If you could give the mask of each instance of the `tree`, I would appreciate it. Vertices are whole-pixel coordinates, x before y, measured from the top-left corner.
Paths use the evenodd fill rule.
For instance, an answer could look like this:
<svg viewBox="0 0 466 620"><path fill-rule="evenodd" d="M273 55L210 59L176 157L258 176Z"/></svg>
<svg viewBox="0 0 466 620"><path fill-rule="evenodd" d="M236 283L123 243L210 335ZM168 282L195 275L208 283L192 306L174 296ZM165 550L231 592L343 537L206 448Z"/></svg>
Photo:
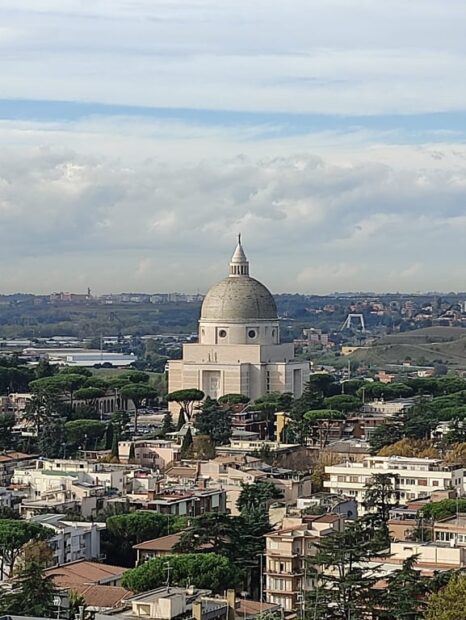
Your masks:
<svg viewBox="0 0 466 620"><path fill-rule="evenodd" d="M345 417L341 412L337 411L323 409L321 410L314 410L306 412L303 416L303 420L306 426L306 432L307 438L311 438L313 445L318 445L321 449L327 446L331 429L336 425L339 426Z"/></svg>
<svg viewBox="0 0 466 620"><path fill-rule="evenodd" d="M328 409L336 410L342 412L346 414L358 411L362 404L362 401L358 398L354 396L346 394L342 394L338 395L332 396L324 398L324 407Z"/></svg>
<svg viewBox="0 0 466 620"><path fill-rule="evenodd" d="M114 430L112 441L111 451L112 457L113 457L118 460L119 460L119 442L120 438L117 430Z"/></svg>
<svg viewBox="0 0 466 620"><path fill-rule="evenodd" d="M29 562L34 561L38 562L44 567L50 566L53 562L53 553L52 549L46 540L35 540L33 539L25 544L22 548L16 564L15 572L21 571Z"/></svg>
<svg viewBox="0 0 466 620"><path fill-rule="evenodd" d="M397 476L392 474L386 474L379 473L373 474L368 483L366 483L365 488L364 505L366 510L373 511L384 521L388 521L390 510L398 504L398 493L396 489Z"/></svg>
<svg viewBox="0 0 466 620"><path fill-rule="evenodd" d="M177 402L180 408L180 413L183 417L185 422L189 422L192 417L195 404L203 400L205 395L203 391L196 389L185 389L172 392L167 395L167 402Z"/></svg>
<svg viewBox="0 0 466 620"><path fill-rule="evenodd" d="M92 371L87 368L83 367L79 367L75 366L76 367L67 367L61 368L59 374L60 376L69 375L78 375L82 376L86 378L90 378L94 375L92 375Z"/></svg>
<svg viewBox="0 0 466 620"><path fill-rule="evenodd" d="M453 577L446 586L438 592L431 595L428 602L425 616L426 620L463 620L466 607L466 576L460 574Z"/></svg>
<svg viewBox="0 0 466 620"><path fill-rule="evenodd" d="M8 450L12 448L13 438L13 428L16 422L15 414L10 412L0 413L0 450Z"/></svg>
<svg viewBox="0 0 466 620"><path fill-rule="evenodd" d="M68 441L75 446L82 446L85 450L87 447L89 442L95 448L98 442L102 437L106 429L105 423L95 420L89 420L73 420L65 423L65 430Z"/></svg>
<svg viewBox="0 0 466 620"><path fill-rule="evenodd" d="M61 456L65 446L65 427L62 418L51 418L45 422L39 435L37 445L39 453L46 458L57 458Z"/></svg>
<svg viewBox="0 0 466 620"><path fill-rule="evenodd" d="M142 592L156 588L167 583L167 561L170 566L170 584L185 587L195 581L196 587L209 589L216 593L221 593L228 589L237 586L241 578L241 569L233 564L226 556L213 553L190 553L184 554L159 557L148 561L136 568L125 573L122 580L122 585L134 592Z"/></svg>
<svg viewBox="0 0 466 620"><path fill-rule="evenodd" d="M316 620L362 618L370 600L372 588L377 579L377 569L368 568L368 563L377 554L373 543L371 527L363 518L352 523L347 525L343 531L335 532L320 538L319 542L314 542L317 553L308 560L308 577L314 577L316 585L308 597L309 608L315 611L314 616Z"/></svg>
<svg viewBox="0 0 466 620"><path fill-rule="evenodd" d="M74 394L75 399L80 400L91 401L95 402L99 398L105 396L106 390L98 387L92 386L86 386L77 390Z"/></svg>
<svg viewBox="0 0 466 620"><path fill-rule="evenodd" d="M118 563L122 562L124 566L133 566L135 558L135 553L132 547L136 544L151 539L160 537L168 534L168 527L173 534L187 526L187 519L183 517L172 517L152 511L137 510L139 511L123 514L110 516L107 520L107 534L110 550L111 560Z"/></svg>
<svg viewBox="0 0 466 620"><path fill-rule="evenodd" d="M134 432L137 433L138 427L138 413L143 401L151 400L157 397L157 393L155 389L142 382L137 382L135 383L129 383L123 386L120 391L121 396L126 399L132 400L135 408L134 427Z"/></svg>
<svg viewBox="0 0 466 620"><path fill-rule="evenodd" d="M235 518L223 513L206 513L195 518L192 522L189 528L185 530L175 548L176 552L198 552L207 551L215 553L225 553L231 544L236 520Z"/></svg>
<svg viewBox="0 0 466 620"><path fill-rule="evenodd" d="M38 379L52 376L58 372L57 365L52 365L49 361L45 359L41 359L35 367L34 372L35 378Z"/></svg>
<svg viewBox="0 0 466 620"><path fill-rule="evenodd" d="M377 596L377 607L381 608L377 615L378 620L415 620L421 617L422 610L425 606L423 600L429 589L429 579L422 575L415 567L417 556L414 555L404 560L401 568L390 573L386 578L386 586Z"/></svg>
<svg viewBox="0 0 466 620"><path fill-rule="evenodd" d="M74 394L79 388L82 388L86 380L87 377L74 369L74 372L62 372L48 379L43 379L38 381L47 381L51 384L53 384L64 394L68 395L70 408L73 408Z"/></svg>
<svg viewBox="0 0 466 620"><path fill-rule="evenodd" d="M193 453L197 459L204 460L210 460L214 458L216 454L215 445L211 437L207 435L195 434L193 438L192 450L188 450L188 456L184 458L189 458Z"/></svg>
<svg viewBox="0 0 466 620"><path fill-rule="evenodd" d="M377 453L381 456L419 457L420 458L439 458L439 453L437 449L433 447L433 443L430 441L404 438L392 444L384 447Z"/></svg>
<svg viewBox="0 0 466 620"><path fill-rule="evenodd" d="M0 524L0 577L11 575L14 570L16 561L24 545L33 540L46 540L50 538L52 534L51 530L35 522L12 519L1 519Z"/></svg>
<svg viewBox="0 0 466 620"><path fill-rule="evenodd" d="M187 458L191 456L193 449L193 439L191 429L192 428L188 427L182 441L181 448L181 458Z"/></svg>
<svg viewBox="0 0 466 620"><path fill-rule="evenodd" d="M241 513L243 513L253 509L259 508L264 510L268 509L268 504L274 500L281 499L283 496L282 492L270 481L261 481L251 484L246 484L242 483L241 488L241 492L237 501L237 506Z"/></svg>
<svg viewBox="0 0 466 620"><path fill-rule="evenodd" d="M249 403L250 399L246 396L242 394L238 393L230 393L222 396L218 399L218 403L229 406Z"/></svg>
<svg viewBox="0 0 466 620"><path fill-rule="evenodd" d="M380 450L384 447L395 443L402 439L402 430L398 424L390 423L385 423L376 427L369 437L369 443L373 454L379 453Z"/></svg>
<svg viewBox="0 0 466 620"><path fill-rule="evenodd" d="M199 433L203 435L209 435L212 439L215 445L222 445L228 443L231 436L231 410L220 407L218 402L207 397L202 406L201 410L196 416L194 424Z"/></svg>
<svg viewBox="0 0 466 620"><path fill-rule="evenodd" d="M111 422L115 429L116 435L117 433L119 437L122 441L127 438L130 419L129 413L125 411L117 411L112 414L111 418Z"/></svg>
<svg viewBox="0 0 466 620"><path fill-rule="evenodd" d="M45 577L43 574L43 564L35 558L26 563L19 573L16 579L12 583L12 587L11 591L0 599L0 606L2 613L23 616L50 617L55 609L54 602L54 597L58 595L58 591L55 587L51 577Z"/></svg>
<svg viewBox="0 0 466 620"><path fill-rule="evenodd" d="M457 512L462 513L466 512L466 499L458 498L460 499L446 499L436 502L431 502L422 507L422 515L425 520L437 521L456 514Z"/></svg>
<svg viewBox="0 0 466 620"><path fill-rule="evenodd" d="M23 418L31 427L36 436L40 437L44 425L54 419L62 418L66 416L66 409L60 395L52 389L51 392L44 391L34 392L31 399L26 405Z"/></svg>
<svg viewBox="0 0 466 620"><path fill-rule="evenodd" d="M113 445L113 439L115 432L113 424L111 422L106 425L105 434L105 449L107 450L111 450Z"/></svg>
<svg viewBox="0 0 466 620"><path fill-rule="evenodd" d="M173 432L175 431L175 427L173 423L173 417L171 413L167 412L164 416L162 424L161 432L161 436L166 438L168 434Z"/></svg>

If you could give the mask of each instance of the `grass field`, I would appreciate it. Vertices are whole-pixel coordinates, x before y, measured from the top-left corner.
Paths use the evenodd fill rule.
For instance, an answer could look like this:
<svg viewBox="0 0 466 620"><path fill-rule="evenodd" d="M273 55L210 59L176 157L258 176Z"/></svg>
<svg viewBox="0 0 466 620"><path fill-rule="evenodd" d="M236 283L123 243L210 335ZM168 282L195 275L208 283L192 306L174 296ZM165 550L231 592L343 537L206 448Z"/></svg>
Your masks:
<svg viewBox="0 0 466 620"><path fill-rule="evenodd" d="M407 358L420 365L429 365L440 361L456 369L466 369L466 328L432 327L391 335L381 339L368 348L357 351L351 355L351 359L380 366L403 363Z"/></svg>

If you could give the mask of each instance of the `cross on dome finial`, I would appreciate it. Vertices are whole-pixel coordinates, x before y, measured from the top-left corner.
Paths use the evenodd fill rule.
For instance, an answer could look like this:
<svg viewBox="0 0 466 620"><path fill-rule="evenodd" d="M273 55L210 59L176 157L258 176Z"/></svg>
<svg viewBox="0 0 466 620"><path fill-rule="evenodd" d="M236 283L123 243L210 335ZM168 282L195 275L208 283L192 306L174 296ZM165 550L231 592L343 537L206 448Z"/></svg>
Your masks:
<svg viewBox="0 0 466 620"><path fill-rule="evenodd" d="M238 239L237 246L230 262L229 277L248 276L249 274L249 263L244 252L243 248L241 244L241 233L238 233Z"/></svg>

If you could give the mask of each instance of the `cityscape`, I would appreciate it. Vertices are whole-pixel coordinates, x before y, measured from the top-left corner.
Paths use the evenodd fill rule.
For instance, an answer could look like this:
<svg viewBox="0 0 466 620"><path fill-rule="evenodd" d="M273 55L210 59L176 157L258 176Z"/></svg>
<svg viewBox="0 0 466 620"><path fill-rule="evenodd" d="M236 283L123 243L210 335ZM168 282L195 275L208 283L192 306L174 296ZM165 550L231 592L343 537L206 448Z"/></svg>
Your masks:
<svg viewBox="0 0 466 620"><path fill-rule="evenodd" d="M0 620L466 620L466 276L464 251L466 178L465 4L461 2L349 0L276 1L151 0L4 0L0 5L0 240Z"/></svg>

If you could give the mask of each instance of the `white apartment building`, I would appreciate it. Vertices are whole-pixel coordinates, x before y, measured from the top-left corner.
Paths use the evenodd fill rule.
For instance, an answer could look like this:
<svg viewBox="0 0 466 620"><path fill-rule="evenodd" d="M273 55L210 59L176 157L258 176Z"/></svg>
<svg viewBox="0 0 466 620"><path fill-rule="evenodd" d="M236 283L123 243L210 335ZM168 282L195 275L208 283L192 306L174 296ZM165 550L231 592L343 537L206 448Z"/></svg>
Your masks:
<svg viewBox="0 0 466 620"><path fill-rule="evenodd" d="M101 531L106 529L106 523L67 521L64 514L44 514L33 517L32 520L54 531L54 534L48 542L53 552L53 565L60 565L79 560L83 560L103 559L101 554L100 545L100 539Z"/></svg>
<svg viewBox="0 0 466 620"><path fill-rule="evenodd" d="M59 513L70 510L79 510L84 517L94 517L105 507L106 497L110 494L116 492L123 493L125 489L125 472L120 469L103 469L102 464L93 464L80 461L37 461L41 468L36 467L16 468L11 482L17 490L23 492L24 498L20 506L20 514L26 518L42 513L44 509L53 510Z"/></svg>
<svg viewBox="0 0 466 620"><path fill-rule="evenodd" d="M330 493L336 493L355 498L361 507L360 514L365 512L362 506L367 486L374 474L389 474L393 476L393 485L397 492L401 503L431 494L436 491L448 489L454 489L458 494L462 494L464 490L464 468L457 465L448 465L438 459L419 458L368 456L360 462L345 462L337 465L325 466L325 472L329 479L324 481L324 486Z"/></svg>

